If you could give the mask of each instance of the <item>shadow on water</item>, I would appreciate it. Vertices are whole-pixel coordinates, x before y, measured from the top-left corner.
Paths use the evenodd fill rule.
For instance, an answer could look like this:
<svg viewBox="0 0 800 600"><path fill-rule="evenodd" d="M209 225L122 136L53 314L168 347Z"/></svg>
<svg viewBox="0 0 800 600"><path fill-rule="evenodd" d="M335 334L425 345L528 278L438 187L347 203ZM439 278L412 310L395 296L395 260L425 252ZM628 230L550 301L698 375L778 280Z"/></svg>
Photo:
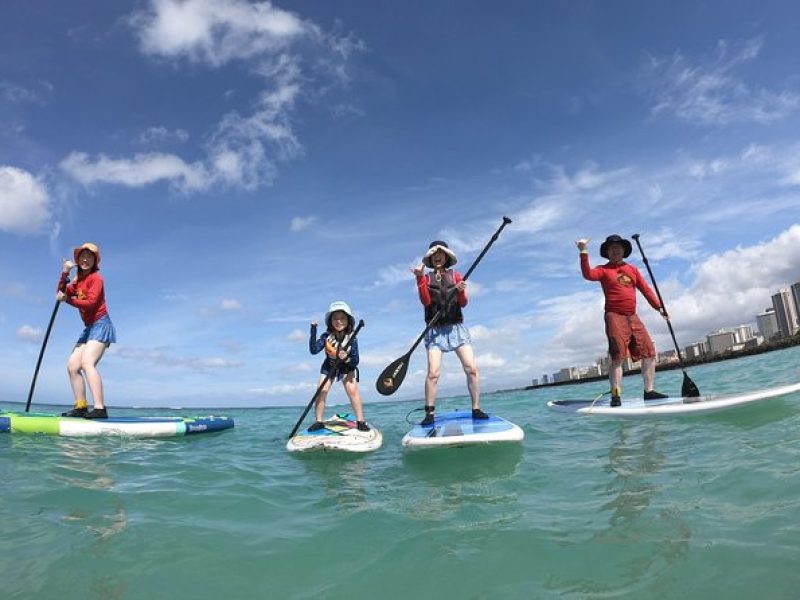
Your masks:
<svg viewBox="0 0 800 600"><path fill-rule="evenodd" d="M523 456L523 443L498 443L446 448L407 450L403 453L403 463L410 473L434 485L445 485L459 483L508 478L515 474Z"/></svg>

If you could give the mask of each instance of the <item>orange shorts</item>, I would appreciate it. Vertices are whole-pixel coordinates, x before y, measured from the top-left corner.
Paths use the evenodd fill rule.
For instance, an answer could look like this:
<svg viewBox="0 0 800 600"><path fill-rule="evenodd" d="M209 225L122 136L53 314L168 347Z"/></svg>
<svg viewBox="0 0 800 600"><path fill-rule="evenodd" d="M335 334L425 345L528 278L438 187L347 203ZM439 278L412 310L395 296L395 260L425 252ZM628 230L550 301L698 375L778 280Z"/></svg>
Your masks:
<svg viewBox="0 0 800 600"><path fill-rule="evenodd" d="M644 358L655 358L655 348L646 328L636 314L628 316L610 312L605 313L606 332L609 343L609 353L612 359L623 359L629 356L634 361L638 361Z"/></svg>

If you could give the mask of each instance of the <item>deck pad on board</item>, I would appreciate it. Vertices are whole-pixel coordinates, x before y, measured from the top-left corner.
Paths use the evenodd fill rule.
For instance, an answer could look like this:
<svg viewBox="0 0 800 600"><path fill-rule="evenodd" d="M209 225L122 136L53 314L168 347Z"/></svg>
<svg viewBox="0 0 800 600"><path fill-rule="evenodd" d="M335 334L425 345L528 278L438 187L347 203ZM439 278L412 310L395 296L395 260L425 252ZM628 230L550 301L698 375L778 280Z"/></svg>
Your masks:
<svg viewBox="0 0 800 600"><path fill-rule="evenodd" d="M590 414L631 418L670 416L719 411L800 392L800 382L789 385L781 386L743 393L707 395L692 398L674 397L645 401L641 397L631 398L622 398L622 405L618 407L610 407L610 397L606 396L598 400L583 399L569 400L552 400L547 403L548 407L556 411L581 414Z"/></svg>

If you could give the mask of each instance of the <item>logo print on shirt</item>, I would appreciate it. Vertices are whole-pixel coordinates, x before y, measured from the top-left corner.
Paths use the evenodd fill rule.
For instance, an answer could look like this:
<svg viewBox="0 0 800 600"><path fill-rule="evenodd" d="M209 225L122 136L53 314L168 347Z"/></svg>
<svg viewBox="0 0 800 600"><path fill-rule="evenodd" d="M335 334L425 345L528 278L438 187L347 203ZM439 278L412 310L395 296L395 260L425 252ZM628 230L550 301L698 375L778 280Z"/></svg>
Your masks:
<svg viewBox="0 0 800 600"><path fill-rule="evenodd" d="M634 281L630 276L620 270L617 275L617 282L624 287L631 287L634 285Z"/></svg>

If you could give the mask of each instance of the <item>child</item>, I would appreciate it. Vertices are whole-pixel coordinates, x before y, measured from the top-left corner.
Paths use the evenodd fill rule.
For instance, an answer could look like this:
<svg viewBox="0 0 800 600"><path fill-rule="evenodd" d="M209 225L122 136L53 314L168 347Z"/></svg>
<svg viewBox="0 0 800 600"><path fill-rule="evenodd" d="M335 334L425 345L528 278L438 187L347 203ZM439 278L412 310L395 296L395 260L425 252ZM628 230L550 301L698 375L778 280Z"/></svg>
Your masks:
<svg viewBox="0 0 800 600"><path fill-rule="evenodd" d="M102 381L96 367L109 345L116 342L115 330L107 311L103 280L99 272L100 254L99 249L95 244L87 242L73 251L74 261L65 260L58 286L57 299L78 308L85 327L70 356L67 365L70 382L74 396L74 408L62 415L72 417L83 417L89 419L104 419L108 417L104 402ZM92 411L87 411L86 382L91 392L94 406ZM70 270L76 266L78 270L76 279L64 287L67 282Z"/></svg>
<svg viewBox="0 0 800 600"><path fill-rule="evenodd" d="M325 316L326 331L317 339L317 322L311 322L309 345L310 354L317 354L325 349L326 357L321 366L318 386L322 386L316 398L315 421L307 430L312 431L322 430L326 398L331 385L331 371L338 362L339 366L335 375L337 380L342 381L346 393L349 398L357 419L356 426L359 431L371 431L363 416L362 403L358 386L358 371L357 366L359 361L358 340L354 338L348 349L344 350L354 330L355 320L348 304L342 301L336 301L331 304Z"/></svg>
<svg viewBox="0 0 800 600"><path fill-rule="evenodd" d="M463 323L462 308L467 305L466 282L459 273L448 268L457 263L457 257L444 241L433 241L419 266L411 269L415 276L420 300L425 308L425 322L431 326L425 336L428 364L425 386L425 416L420 425L426 426L434 423L435 400L443 352L454 351L459 359L466 374L468 388L471 398L473 419L489 419L488 415L480 409L479 375L472 348L470 335ZM433 271L425 275L425 266ZM435 323L431 322L438 313Z"/></svg>
<svg viewBox="0 0 800 600"><path fill-rule="evenodd" d="M650 400L668 397L653 389L655 374L655 349L647 329L636 314L636 288L643 294L651 306L666 318L666 314L658 299L638 269L624 261L632 252L631 242L615 234L607 237L600 247L600 255L609 260L607 264L591 268L588 257L588 240L577 240L576 244L580 252L580 261L583 278L600 282L605 296L605 320L611 360L609 375L611 390L611 407L621 406L622 363L629 354L633 361L642 360L641 372L644 382L644 400Z"/></svg>

